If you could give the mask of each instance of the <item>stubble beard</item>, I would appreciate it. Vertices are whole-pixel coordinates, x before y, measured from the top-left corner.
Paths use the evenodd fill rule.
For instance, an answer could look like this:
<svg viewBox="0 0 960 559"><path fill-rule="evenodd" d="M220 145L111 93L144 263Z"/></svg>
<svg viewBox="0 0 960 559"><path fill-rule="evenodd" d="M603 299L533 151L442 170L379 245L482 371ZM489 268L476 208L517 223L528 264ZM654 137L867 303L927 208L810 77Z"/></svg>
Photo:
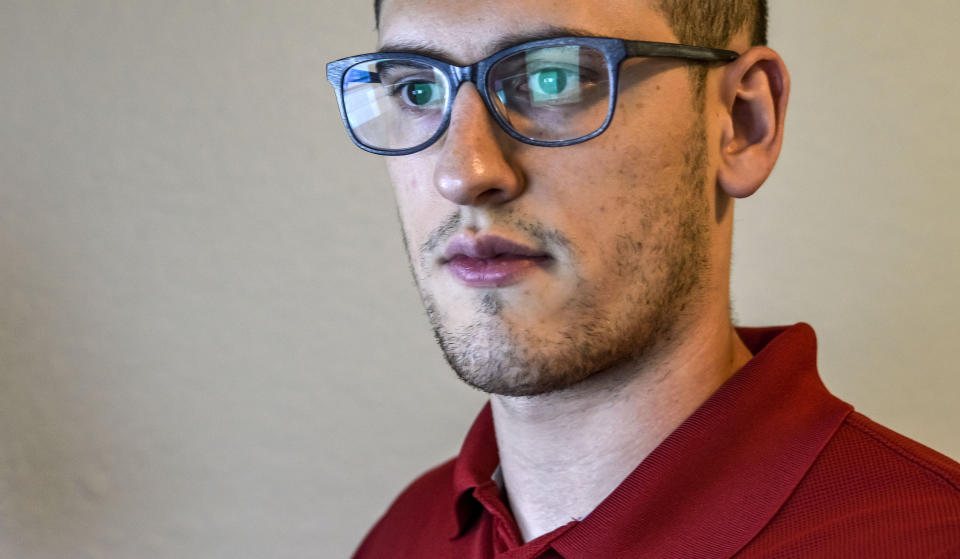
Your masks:
<svg viewBox="0 0 960 559"><path fill-rule="evenodd" d="M507 396L533 396L567 389L600 372L633 362L639 365L653 353L678 338L678 331L699 296L708 264L709 204L706 198L706 148L705 125L702 118L691 128L684 157L686 171L676 185L677 199L658 207L656 211L672 213L680 218L671 241L664 245L662 262L644 261L643 240L624 235L617 240L615 273L630 282L622 295L627 301L609 310L597 304L599 289L580 278L576 297L564 311L574 318L557 331L542 335L512 325L504 310L504 303L497 291L486 293L476 309L476 317L467 327L449 328L434 297L414 274L435 337L452 369L467 384L486 393ZM567 242L560 231L547 231L530 223L516 222L515 227L534 237L562 244ZM666 273L660 278L652 281L648 273L654 265L661 265Z"/></svg>

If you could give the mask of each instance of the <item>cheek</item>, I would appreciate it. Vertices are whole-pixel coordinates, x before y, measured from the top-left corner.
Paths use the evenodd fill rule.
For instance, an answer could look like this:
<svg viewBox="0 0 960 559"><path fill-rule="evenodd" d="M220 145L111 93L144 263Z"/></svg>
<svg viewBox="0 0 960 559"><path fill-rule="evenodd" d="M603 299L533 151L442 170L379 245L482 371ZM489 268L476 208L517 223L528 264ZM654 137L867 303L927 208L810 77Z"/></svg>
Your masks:
<svg viewBox="0 0 960 559"><path fill-rule="evenodd" d="M608 237L628 233L648 233L653 219L666 198L673 198L681 165L676 162L677 156L661 144L631 145L625 142L613 141L592 146L576 157L567 157L565 163L558 163L557 168L563 168L563 173L553 173L558 179L545 188L554 189L555 202L552 206L558 213L561 221L579 230L583 236L598 236L601 231L609 231Z"/></svg>
<svg viewBox="0 0 960 559"><path fill-rule="evenodd" d="M387 169L393 188L394 195L401 224L411 250L422 245L430 231L444 215L438 205L436 192L433 188L429 166L423 161L411 156L387 158Z"/></svg>
<svg viewBox="0 0 960 559"><path fill-rule="evenodd" d="M456 208L440 195L433 185L433 168L429 161L414 156L393 157L387 159L387 169L393 188L393 192L397 207L397 212L410 259L410 263L421 280L427 272L424 268L428 263L422 259L421 249L428 241L432 233L456 212Z"/></svg>
<svg viewBox="0 0 960 559"><path fill-rule="evenodd" d="M619 291L624 281L631 283L651 274L656 275L676 236L686 190L684 185L686 144L678 138L663 134L657 142L630 144L613 135L610 142L602 142L579 155L576 159L581 164L573 165L568 157L563 176L576 178L555 183L555 203L551 208L557 213L547 218L558 224L571 239L581 276L600 290L612 293Z"/></svg>
<svg viewBox="0 0 960 559"><path fill-rule="evenodd" d="M418 163L409 156L387 157L386 166L390 181L393 186L395 197L402 211L411 199L421 195L417 190L425 183L424 165Z"/></svg>

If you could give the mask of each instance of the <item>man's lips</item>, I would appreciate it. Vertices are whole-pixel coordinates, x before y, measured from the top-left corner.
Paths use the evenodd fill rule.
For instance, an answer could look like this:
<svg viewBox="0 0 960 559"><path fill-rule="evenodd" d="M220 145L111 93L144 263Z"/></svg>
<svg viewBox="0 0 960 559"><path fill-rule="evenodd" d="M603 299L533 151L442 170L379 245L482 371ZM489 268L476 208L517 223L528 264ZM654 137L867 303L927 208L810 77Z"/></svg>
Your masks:
<svg viewBox="0 0 960 559"><path fill-rule="evenodd" d="M548 254L540 250L510 241L502 237L490 235L477 237L461 234L452 239L445 250L443 264L447 265L453 276L470 287L503 287L518 282L526 272L551 260Z"/></svg>
<svg viewBox="0 0 960 559"><path fill-rule="evenodd" d="M445 258L448 262L459 256L463 256L478 259L493 259L499 257L520 257L539 258L548 256L545 252L510 241L502 237L491 235L477 237L461 234L450 240L445 252Z"/></svg>

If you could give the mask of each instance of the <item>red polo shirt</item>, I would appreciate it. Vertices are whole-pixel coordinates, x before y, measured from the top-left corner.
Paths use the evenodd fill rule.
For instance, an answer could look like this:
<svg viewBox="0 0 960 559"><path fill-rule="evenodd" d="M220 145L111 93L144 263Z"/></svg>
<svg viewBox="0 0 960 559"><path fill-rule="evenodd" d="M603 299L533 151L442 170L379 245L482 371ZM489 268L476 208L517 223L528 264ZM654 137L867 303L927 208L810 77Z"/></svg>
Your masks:
<svg viewBox="0 0 960 559"><path fill-rule="evenodd" d="M542 559L832 557L960 557L960 464L867 419L827 391L816 371L816 342L813 330L806 323L783 329L739 329L739 334L755 356L665 440L588 516L525 543L497 484L491 479L499 461L490 407L486 406L474 423L458 457L424 474L402 493L361 544L354 559L435 558Z"/></svg>

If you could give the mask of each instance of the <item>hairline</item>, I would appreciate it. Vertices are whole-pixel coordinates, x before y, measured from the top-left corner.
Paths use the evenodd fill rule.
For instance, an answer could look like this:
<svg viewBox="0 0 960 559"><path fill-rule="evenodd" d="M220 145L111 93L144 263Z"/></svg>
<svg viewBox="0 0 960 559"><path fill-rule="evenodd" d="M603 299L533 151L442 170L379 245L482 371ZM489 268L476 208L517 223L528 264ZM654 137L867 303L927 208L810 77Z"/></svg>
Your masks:
<svg viewBox="0 0 960 559"><path fill-rule="evenodd" d="M767 44L768 11L767 0L750 0L756 1L758 9L753 21L744 21L740 28L736 30L726 39L725 44L705 45L696 45L716 48L727 48L736 35L745 30L749 30L749 39L751 46ZM665 0L653 0L656 8L666 17L668 25L676 33L679 23L668 13ZM374 0L375 29L379 30L380 24L380 16L383 0ZM576 33L569 36L580 36Z"/></svg>

